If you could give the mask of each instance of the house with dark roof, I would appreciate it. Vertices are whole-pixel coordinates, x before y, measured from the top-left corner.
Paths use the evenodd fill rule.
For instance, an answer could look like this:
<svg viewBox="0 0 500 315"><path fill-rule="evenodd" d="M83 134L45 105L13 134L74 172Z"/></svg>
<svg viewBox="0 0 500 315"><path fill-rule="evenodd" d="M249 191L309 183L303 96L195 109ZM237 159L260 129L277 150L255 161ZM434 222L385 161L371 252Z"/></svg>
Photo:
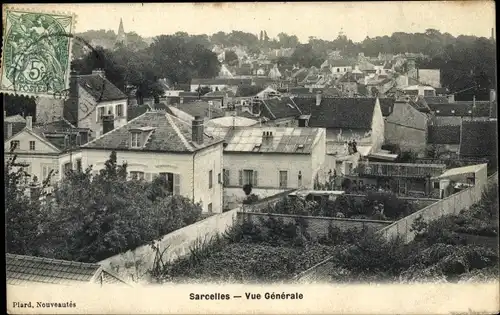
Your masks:
<svg viewBox="0 0 500 315"><path fill-rule="evenodd" d="M497 107L496 101L491 102L489 101L462 101L464 102L442 103L432 103L428 105L433 115L432 123L436 125L460 125L462 121L488 121L494 112L493 108Z"/></svg>
<svg viewBox="0 0 500 315"><path fill-rule="evenodd" d="M224 117L226 112L222 109L211 101L195 100L196 101L185 102L181 104L177 104L169 107L173 112L177 109L191 116L193 121L195 116L199 116L206 120L215 118ZM182 119L182 118L175 114L175 115Z"/></svg>
<svg viewBox="0 0 500 315"><path fill-rule="evenodd" d="M70 77L70 86L67 100L62 100L62 97L51 99L41 99L37 100L37 113L36 121L40 123L45 123L50 122L64 118L76 127L89 129L92 137L99 136L117 127L124 125L127 121L127 111L128 97L118 88L107 79L103 70L93 70L91 74L79 75L73 72Z"/></svg>
<svg viewBox="0 0 500 315"><path fill-rule="evenodd" d="M81 147L83 160L82 164L84 168L92 165L95 173L105 167L104 163L112 151L116 151L118 163L126 162L130 179L151 181L159 175L167 180L167 189L173 194L182 195L194 201L202 203L203 213L222 212L222 162L223 140L207 134L204 130L204 122L201 117L197 117L192 121L186 121L178 118L164 111L153 110L146 112L118 128L97 138Z"/></svg>
<svg viewBox="0 0 500 315"><path fill-rule="evenodd" d="M48 284L70 286L80 286L83 284L91 284L102 285L119 284L131 286L127 282L110 270L106 270L100 265L96 263L85 263L31 256L10 254L6 252L6 267L7 285L21 285Z"/></svg>
<svg viewBox="0 0 500 315"><path fill-rule="evenodd" d="M25 165L24 170L29 175L26 179L26 184L30 184L34 187L37 187L50 177L49 184L53 184L57 181L63 178L66 172L72 169L81 169L82 166L79 146L85 144L89 139L90 130L83 128L77 128L68 121L63 119L49 123L34 125L31 116L27 116L25 124L17 123L4 123L4 129L8 129L4 136L4 160L16 155L16 161Z"/></svg>
<svg viewBox="0 0 500 315"><path fill-rule="evenodd" d="M295 103L293 98L284 96L280 97L275 97L261 100L257 100L253 107L253 112L256 113L265 122L266 126L289 127L297 126L297 122L299 117L302 113Z"/></svg>
<svg viewBox="0 0 500 315"><path fill-rule="evenodd" d="M252 185L252 192L262 198L292 189L303 188L312 189L317 175L322 169L325 159L325 130L321 128L303 128L263 126L259 127L246 127L226 128L224 150L224 199L226 207L230 208L233 204L241 203L246 197L242 189L244 185L248 184Z"/></svg>
<svg viewBox="0 0 500 315"><path fill-rule="evenodd" d="M433 148L435 156L439 158L441 157L450 158L457 157L459 152L461 139L461 125L428 125L428 135L427 144Z"/></svg>

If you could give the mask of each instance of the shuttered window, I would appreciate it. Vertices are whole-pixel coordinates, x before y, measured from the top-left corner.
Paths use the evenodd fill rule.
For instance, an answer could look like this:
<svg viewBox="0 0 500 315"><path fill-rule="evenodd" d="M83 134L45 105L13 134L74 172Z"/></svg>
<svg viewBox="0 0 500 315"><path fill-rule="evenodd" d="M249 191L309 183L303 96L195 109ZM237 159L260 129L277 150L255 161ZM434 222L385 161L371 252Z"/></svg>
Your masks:
<svg viewBox="0 0 500 315"><path fill-rule="evenodd" d="M224 169L223 172L223 178L224 176L223 181L224 185L229 186L230 184L230 174L229 170Z"/></svg>
<svg viewBox="0 0 500 315"><path fill-rule="evenodd" d="M242 186L243 186L243 172L241 169L239 172L239 185Z"/></svg>
<svg viewBox="0 0 500 315"><path fill-rule="evenodd" d="M176 195L180 195L180 175L178 174L173 174L173 194Z"/></svg>
<svg viewBox="0 0 500 315"><path fill-rule="evenodd" d="M287 171L279 171L279 187L282 188L287 188L288 176L288 175Z"/></svg>
<svg viewBox="0 0 500 315"><path fill-rule="evenodd" d="M208 176L209 176L208 181L209 179L209 189L212 189L213 185L213 172L214 171L210 170Z"/></svg>
<svg viewBox="0 0 500 315"><path fill-rule="evenodd" d="M151 173L145 173L145 177L146 181L151 182L153 179L153 174Z"/></svg>
<svg viewBox="0 0 500 315"><path fill-rule="evenodd" d="M258 180L257 171L253 171L253 187L257 187L258 185Z"/></svg>

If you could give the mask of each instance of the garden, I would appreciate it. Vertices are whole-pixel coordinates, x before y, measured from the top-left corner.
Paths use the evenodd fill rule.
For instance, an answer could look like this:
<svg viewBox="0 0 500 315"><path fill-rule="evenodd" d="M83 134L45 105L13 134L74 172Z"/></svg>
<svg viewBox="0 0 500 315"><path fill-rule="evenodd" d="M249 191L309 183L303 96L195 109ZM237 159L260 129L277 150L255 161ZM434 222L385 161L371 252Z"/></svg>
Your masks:
<svg viewBox="0 0 500 315"><path fill-rule="evenodd" d="M293 223L285 223L277 217L259 218L260 222L256 224L249 221L236 225L224 234L211 240L201 242L192 248L190 255L170 263L157 263L151 271L154 283L213 282L264 283L289 282L296 275L327 259L332 257L325 281L336 282L376 282L387 281L396 282L435 281L452 282L496 279L498 275L498 248L474 241L463 235L474 235L498 239L498 193L496 185L488 188L481 201L471 208L456 215L449 215L428 223L421 218L416 220L412 227L416 234L415 240L406 245L399 239L388 241L374 231L363 229L342 230L336 227L330 226L326 235L316 239L311 238L307 231L307 222L299 217ZM300 214L304 212L304 204L290 199L284 199L278 202L281 212ZM313 211L321 211L316 207L312 207Z"/></svg>

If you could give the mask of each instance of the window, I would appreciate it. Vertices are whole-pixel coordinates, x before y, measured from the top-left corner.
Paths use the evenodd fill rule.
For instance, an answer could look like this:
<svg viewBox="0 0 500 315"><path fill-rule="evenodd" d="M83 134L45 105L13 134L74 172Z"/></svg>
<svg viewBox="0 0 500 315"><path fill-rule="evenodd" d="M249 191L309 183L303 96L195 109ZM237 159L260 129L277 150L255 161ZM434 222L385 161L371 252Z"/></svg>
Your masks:
<svg viewBox="0 0 500 315"><path fill-rule="evenodd" d="M209 189L212 189L213 185L213 172L211 169L209 172Z"/></svg>
<svg viewBox="0 0 500 315"><path fill-rule="evenodd" d="M10 143L10 149L12 150L19 149L20 145L20 142L17 140L12 140Z"/></svg>
<svg viewBox="0 0 500 315"><path fill-rule="evenodd" d="M212 213L213 209L212 211L212 203L209 203L208 206L208 212L211 213Z"/></svg>
<svg viewBox="0 0 500 315"><path fill-rule="evenodd" d="M225 169L223 171L223 182L225 186L226 184L226 186L230 185L230 171Z"/></svg>
<svg viewBox="0 0 500 315"><path fill-rule="evenodd" d="M35 150L35 141L30 141L29 144L30 150L33 151Z"/></svg>
<svg viewBox="0 0 500 315"><path fill-rule="evenodd" d="M287 171L279 171L279 187L282 188L287 188L287 185L288 175Z"/></svg>
<svg viewBox="0 0 500 315"><path fill-rule="evenodd" d="M97 117L97 122L101 121L103 116L104 116L105 110L105 108L104 107L100 107L98 108Z"/></svg>
<svg viewBox="0 0 500 315"><path fill-rule="evenodd" d="M171 193L175 195L179 195L180 193L180 175L178 174L171 173L165 172L161 172L163 173L159 173L159 177L164 179L165 180L166 190Z"/></svg>
<svg viewBox="0 0 500 315"><path fill-rule="evenodd" d="M140 137L140 133L136 132L132 132L134 133L131 133L131 147L134 148L139 148L140 146L140 140L139 142Z"/></svg>
<svg viewBox="0 0 500 315"><path fill-rule="evenodd" d="M131 179L136 180L144 180L144 172L135 171L131 171L130 174Z"/></svg>
<svg viewBox="0 0 500 315"><path fill-rule="evenodd" d="M87 132L83 132L81 133L80 134L80 141L81 145L83 145L87 143L88 141L88 134Z"/></svg>
<svg viewBox="0 0 500 315"><path fill-rule="evenodd" d="M302 176L301 171L299 171L298 176L298 186L299 188L302 187Z"/></svg>
<svg viewBox="0 0 500 315"><path fill-rule="evenodd" d="M65 176L72 170L72 166L71 163L67 162L69 163L65 163L63 166L63 176Z"/></svg>
<svg viewBox="0 0 500 315"><path fill-rule="evenodd" d="M337 68L337 72L340 72L340 68Z"/></svg>
<svg viewBox="0 0 500 315"><path fill-rule="evenodd" d="M257 187L258 183L257 178L257 171L249 170L244 170L239 172L239 182L240 186L246 185L249 184L255 187Z"/></svg>
<svg viewBox="0 0 500 315"><path fill-rule="evenodd" d="M124 105L120 104L116 106L116 115L117 117L121 117L125 116L123 114L123 106Z"/></svg>
<svg viewBox="0 0 500 315"><path fill-rule="evenodd" d="M81 159L77 159L76 162L76 167L77 171L81 172L82 168L82 163Z"/></svg>
<svg viewBox="0 0 500 315"><path fill-rule="evenodd" d="M433 182L433 188L435 189L439 189L440 187L440 183L436 181L437 182Z"/></svg>

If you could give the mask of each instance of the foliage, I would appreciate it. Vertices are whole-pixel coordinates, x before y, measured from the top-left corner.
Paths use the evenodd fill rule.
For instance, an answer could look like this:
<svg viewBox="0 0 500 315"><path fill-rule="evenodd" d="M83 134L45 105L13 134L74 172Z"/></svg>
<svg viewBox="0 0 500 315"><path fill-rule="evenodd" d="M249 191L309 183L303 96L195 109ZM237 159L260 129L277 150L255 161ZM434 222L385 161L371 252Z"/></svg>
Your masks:
<svg viewBox="0 0 500 315"><path fill-rule="evenodd" d="M293 64L297 64L303 67L310 67L314 66L316 67L320 67L324 60L315 52L310 44L299 44L292 55L291 60Z"/></svg>
<svg viewBox="0 0 500 315"><path fill-rule="evenodd" d="M156 278L161 279L170 279L177 281L197 279L203 281L224 281L265 282L287 280L292 275L307 269L327 257L330 251L328 246L312 243L306 243L298 244L295 224L285 224L281 220L271 219L262 221L260 226L246 220L242 224L236 225L223 235L201 242L197 242L191 249L191 255L177 260L165 266L162 275Z"/></svg>
<svg viewBox="0 0 500 315"><path fill-rule="evenodd" d="M258 196L254 194L251 194L249 195L244 199L242 203L245 204L252 204L258 201L259 199L259 197Z"/></svg>
<svg viewBox="0 0 500 315"><path fill-rule="evenodd" d="M233 66L238 64L238 58L237 54L233 51L231 50L227 50L229 51L225 51L225 61L229 66Z"/></svg>
<svg viewBox="0 0 500 315"><path fill-rule="evenodd" d="M15 254L38 255L40 245L44 240L43 234L48 230L48 224L53 217L51 213L45 210L38 199L33 200L26 193L26 179L29 174L25 171L22 163L17 162L17 155L6 159L4 175L4 187L6 230L6 252Z"/></svg>
<svg viewBox="0 0 500 315"><path fill-rule="evenodd" d="M243 190L245 194L245 195L249 196L251 194L252 190L252 185L250 184L246 184L243 186Z"/></svg>
<svg viewBox="0 0 500 315"><path fill-rule="evenodd" d="M418 155L416 152L408 151L405 151L401 152L396 161L398 163L415 163L416 159L417 159Z"/></svg>
<svg viewBox="0 0 500 315"><path fill-rule="evenodd" d="M69 172L55 188L52 203L45 202L41 205L23 199L21 194L9 185L5 187L8 193L13 196L12 201L7 208L7 212L13 214L15 208L16 217L11 219L12 224L8 224L8 247L10 252L21 254L36 254L41 256L85 262L96 262L118 253L140 246L182 227L195 222L201 214L201 207L182 196L173 196L161 189L161 179L151 183L135 180L127 180L127 164L118 165L116 157L116 152L112 152L110 158L105 164L105 168L92 177L91 167L84 171ZM21 219L28 223L33 222L33 226L27 229L25 224L16 224ZM8 172L6 176L12 182L9 176L14 176L14 172ZM36 253L31 249L36 247Z"/></svg>

